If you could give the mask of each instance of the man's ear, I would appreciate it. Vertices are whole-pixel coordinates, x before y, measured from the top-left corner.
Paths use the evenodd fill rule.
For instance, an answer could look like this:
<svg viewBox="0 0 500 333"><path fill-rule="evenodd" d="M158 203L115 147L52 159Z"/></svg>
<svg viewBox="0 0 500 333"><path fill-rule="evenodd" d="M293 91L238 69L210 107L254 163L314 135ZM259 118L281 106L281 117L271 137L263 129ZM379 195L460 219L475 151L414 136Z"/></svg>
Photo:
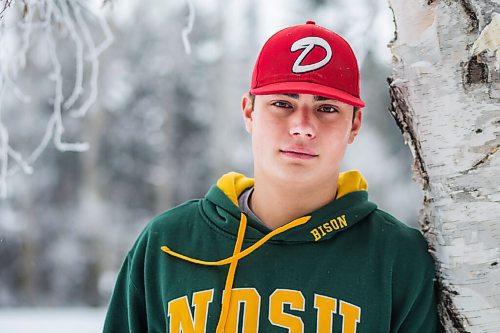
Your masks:
<svg viewBox="0 0 500 333"><path fill-rule="evenodd" d="M243 95L241 104L242 106L242 111L247 132L251 134L252 133L253 115L253 111L254 107L253 105L253 101L249 94L250 93L247 93Z"/></svg>
<svg viewBox="0 0 500 333"><path fill-rule="evenodd" d="M352 125L348 143L350 144L354 142L354 140L358 134L361 127L362 120L363 116L363 109L358 109L354 115Z"/></svg>

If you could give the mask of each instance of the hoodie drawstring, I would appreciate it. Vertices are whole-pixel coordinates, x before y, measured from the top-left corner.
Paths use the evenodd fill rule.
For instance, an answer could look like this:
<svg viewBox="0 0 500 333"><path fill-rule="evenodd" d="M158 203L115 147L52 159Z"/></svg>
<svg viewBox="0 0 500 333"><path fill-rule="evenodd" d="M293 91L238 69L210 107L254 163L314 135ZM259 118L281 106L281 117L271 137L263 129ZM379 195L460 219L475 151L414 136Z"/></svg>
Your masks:
<svg viewBox="0 0 500 333"><path fill-rule="evenodd" d="M216 333L221 333L224 329L226 323L229 310L229 306L231 298L232 288L238 260L233 260L230 265L228 273L226 280L225 287L222 300L222 307L221 312L216 330ZM243 241L247 223L246 215L241 214L240 222L237 239L235 245L233 256L235 256L240 253Z"/></svg>
<svg viewBox="0 0 500 333"><path fill-rule="evenodd" d="M193 263L208 266L220 266L230 264L226 280L222 301L222 308L217 327L216 333L221 333L224 329L229 311L229 307L231 299L231 294L238 261L243 258L252 253L270 239L275 236L297 226L304 224L309 221L311 217L309 216L302 217L292 221L270 232L254 244L242 251L241 250L245 234L247 223L247 218L245 214L241 213L239 229L234 249L232 256L218 261L206 261L193 258L186 256L172 250L166 246L162 246L161 250L172 256Z"/></svg>

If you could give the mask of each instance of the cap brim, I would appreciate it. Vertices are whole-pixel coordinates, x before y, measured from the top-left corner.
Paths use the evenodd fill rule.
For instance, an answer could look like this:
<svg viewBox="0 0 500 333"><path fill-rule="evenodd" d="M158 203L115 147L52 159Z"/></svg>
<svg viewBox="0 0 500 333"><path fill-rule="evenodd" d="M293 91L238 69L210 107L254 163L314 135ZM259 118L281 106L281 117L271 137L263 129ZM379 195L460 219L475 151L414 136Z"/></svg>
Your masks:
<svg viewBox="0 0 500 333"><path fill-rule="evenodd" d="M309 82L278 82L250 90L250 93L255 95L278 94L288 93L309 94L330 98L361 108L365 106L365 104L363 100L357 97L351 95L341 90Z"/></svg>

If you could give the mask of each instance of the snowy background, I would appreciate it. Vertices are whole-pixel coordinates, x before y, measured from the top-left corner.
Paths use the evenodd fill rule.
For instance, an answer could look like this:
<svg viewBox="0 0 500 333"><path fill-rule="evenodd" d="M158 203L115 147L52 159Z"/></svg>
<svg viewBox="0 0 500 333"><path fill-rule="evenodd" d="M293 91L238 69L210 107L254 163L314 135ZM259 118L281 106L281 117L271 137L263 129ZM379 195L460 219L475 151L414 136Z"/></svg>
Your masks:
<svg viewBox="0 0 500 333"><path fill-rule="evenodd" d="M416 225L421 196L418 186L411 181L411 155L388 111L389 100L386 77L390 75L390 55L386 45L393 36L394 27L391 12L385 0L241 0L237 1L193 0L189 11L189 1L139 0L118 1L49 0L14 2L4 13L0 29L0 193L5 196L0 201L0 332L99 332L103 314L123 257L140 231L153 216L190 198L201 197L221 174L233 170L251 175L250 139L244 129L240 113L241 95L248 90L252 68L260 46L272 33L286 26L312 20L341 34L352 44L362 68L362 96L367 103L363 128L359 137L346 156L344 169L359 168L369 181L371 199L406 223ZM46 131L58 119L65 132ZM191 24L188 46L183 42L183 30ZM98 58L91 56L102 45ZM42 21L49 13L53 15L49 20Z"/></svg>

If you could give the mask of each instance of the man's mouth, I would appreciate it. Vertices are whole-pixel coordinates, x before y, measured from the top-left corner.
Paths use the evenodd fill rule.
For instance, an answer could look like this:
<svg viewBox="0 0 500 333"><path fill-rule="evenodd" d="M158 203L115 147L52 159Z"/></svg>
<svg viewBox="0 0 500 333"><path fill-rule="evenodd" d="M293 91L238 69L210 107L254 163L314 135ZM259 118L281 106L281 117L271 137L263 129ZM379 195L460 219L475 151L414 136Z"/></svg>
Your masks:
<svg viewBox="0 0 500 333"><path fill-rule="evenodd" d="M311 159L315 158L319 156L315 151L307 148L301 147L289 147L284 149L280 149L280 152L286 156L291 158L300 159Z"/></svg>

